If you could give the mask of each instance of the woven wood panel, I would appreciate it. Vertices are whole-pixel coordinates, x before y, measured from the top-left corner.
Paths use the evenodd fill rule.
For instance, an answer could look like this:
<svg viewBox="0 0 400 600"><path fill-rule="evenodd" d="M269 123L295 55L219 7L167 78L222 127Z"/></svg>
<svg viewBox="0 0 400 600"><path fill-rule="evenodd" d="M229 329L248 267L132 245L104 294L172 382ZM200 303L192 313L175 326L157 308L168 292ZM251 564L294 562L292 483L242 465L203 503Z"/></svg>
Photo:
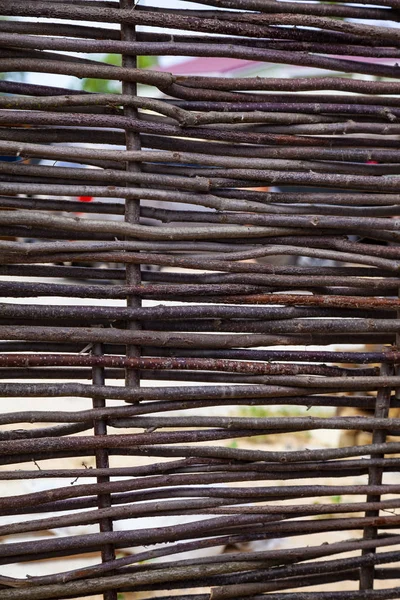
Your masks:
<svg viewBox="0 0 400 600"><path fill-rule="evenodd" d="M269 0L210 0L180 3L84 0L0 0L0 156L0 497L0 596L2 600L85 598L101 599L276 600L381 600L400 598L400 490L399 319L400 89L398 61L400 57L400 0L380 0L378 4L304 3ZM88 80L102 80L109 88L88 88Z"/></svg>

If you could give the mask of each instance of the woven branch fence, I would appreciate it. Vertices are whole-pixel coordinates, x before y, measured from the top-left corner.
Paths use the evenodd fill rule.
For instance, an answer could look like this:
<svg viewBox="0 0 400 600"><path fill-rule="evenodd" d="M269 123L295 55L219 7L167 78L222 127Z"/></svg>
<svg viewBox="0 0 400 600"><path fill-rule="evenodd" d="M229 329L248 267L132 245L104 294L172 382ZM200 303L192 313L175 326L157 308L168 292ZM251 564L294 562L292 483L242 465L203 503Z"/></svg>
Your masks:
<svg viewBox="0 0 400 600"><path fill-rule="evenodd" d="M303 3L268 0L207 0L170 5L167 0L134 5L133 0L0 0L0 192L0 457L0 596L2 600L83 598L116 599L262 600L383 600L400 598L400 398L399 278L400 262L400 80L400 1ZM175 75L166 68L137 68L137 56L181 56L203 59L204 74ZM215 77L215 58L238 60L250 67L246 77ZM82 92L78 78L115 82L115 94ZM109 54L122 56L120 66L107 62Z"/></svg>

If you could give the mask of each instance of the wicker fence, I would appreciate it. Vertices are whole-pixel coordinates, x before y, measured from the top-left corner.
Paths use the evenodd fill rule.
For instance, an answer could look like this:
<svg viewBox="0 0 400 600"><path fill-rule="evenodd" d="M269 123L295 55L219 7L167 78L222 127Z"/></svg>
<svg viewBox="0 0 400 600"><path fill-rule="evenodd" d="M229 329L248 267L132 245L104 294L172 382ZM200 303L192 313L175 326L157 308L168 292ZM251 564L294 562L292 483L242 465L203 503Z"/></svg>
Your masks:
<svg viewBox="0 0 400 600"><path fill-rule="evenodd" d="M170 9L166 0L147 6L128 0L0 0L0 70L0 156L0 265L0 425L0 596L2 600L83 598L225 600L234 598L286 600L383 600L400 598L400 489L399 386L399 234L400 34L400 0L379 0L378 6L265 0L205 0ZM178 76L160 68L137 69L137 56L204 56L210 76ZM214 57L244 59L258 65L281 65L281 77L212 77ZM115 81L116 94L82 92L78 77ZM100 59L109 54L123 55L120 67ZM300 77L286 77L285 65L299 66Z"/></svg>

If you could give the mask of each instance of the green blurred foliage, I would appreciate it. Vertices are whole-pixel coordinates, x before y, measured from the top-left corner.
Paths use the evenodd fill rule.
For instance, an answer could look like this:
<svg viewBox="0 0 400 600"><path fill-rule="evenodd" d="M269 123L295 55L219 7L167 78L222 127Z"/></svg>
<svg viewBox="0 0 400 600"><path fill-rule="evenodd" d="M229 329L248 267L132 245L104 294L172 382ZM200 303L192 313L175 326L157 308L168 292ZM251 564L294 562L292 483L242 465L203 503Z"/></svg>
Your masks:
<svg viewBox="0 0 400 600"><path fill-rule="evenodd" d="M108 80L91 78L83 78L81 87L85 91L95 93L121 93L122 86L121 82L112 81ZM137 62L138 68L144 69L148 69L157 64L157 58L150 56L137 56ZM103 58L103 62L109 64L117 66L121 66L121 55L117 54L108 54Z"/></svg>

